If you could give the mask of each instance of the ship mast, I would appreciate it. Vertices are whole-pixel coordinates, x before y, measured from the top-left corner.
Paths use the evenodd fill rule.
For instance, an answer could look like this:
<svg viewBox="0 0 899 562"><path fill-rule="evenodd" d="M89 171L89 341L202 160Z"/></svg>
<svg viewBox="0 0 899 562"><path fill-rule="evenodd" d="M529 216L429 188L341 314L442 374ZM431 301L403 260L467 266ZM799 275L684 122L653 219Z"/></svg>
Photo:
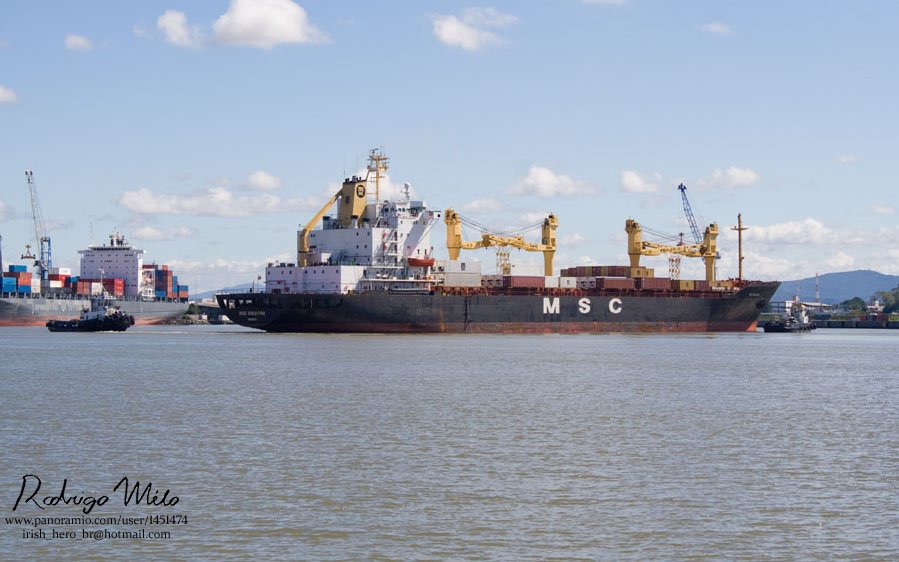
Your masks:
<svg viewBox="0 0 899 562"><path fill-rule="evenodd" d="M741 214L738 214L738 226L730 228L738 232L738 279L741 280L743 279L743 261L744 259L742 249L742 235L743 231L748 230L749 227L744 227L742 221Z"/></svg>
<svg viewBox="0 0 899 562"><path fill-rule="evenodd" d="M387 171L388 167L389 158L384 155L383 148L375 148L370 150L369 155L369 163L367 169L366 181L368 181L370 174L375 173L375 183L376 205L380 203L380 180Z"/></svg>

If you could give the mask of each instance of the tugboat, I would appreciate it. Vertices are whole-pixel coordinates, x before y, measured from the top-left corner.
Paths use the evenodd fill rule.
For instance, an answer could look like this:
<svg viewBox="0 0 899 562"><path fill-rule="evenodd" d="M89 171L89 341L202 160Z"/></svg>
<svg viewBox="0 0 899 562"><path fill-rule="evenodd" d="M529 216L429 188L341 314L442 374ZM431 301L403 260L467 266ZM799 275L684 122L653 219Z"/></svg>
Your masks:
<svg viewBox="0 0 899 562"><path fill-rule="evenodd" d="M764 332L777 333L793 333L810 332L816 328L814 322L809 320L808 316L805 311L805 307L802 303L797 301L792 304L790 313L786 314L781 318L769 321L763 327Z"/></svg>
<svg viewBox="0 0 899 562"><path fill-rule="evenodd" d="M120 308L108 305L111 299L98 297L91 300L91 309L83 309L78 320L51 320L46 323L47 328L52 332L75 332L124 331L135 323L134 317L123 312Z"/></svg>

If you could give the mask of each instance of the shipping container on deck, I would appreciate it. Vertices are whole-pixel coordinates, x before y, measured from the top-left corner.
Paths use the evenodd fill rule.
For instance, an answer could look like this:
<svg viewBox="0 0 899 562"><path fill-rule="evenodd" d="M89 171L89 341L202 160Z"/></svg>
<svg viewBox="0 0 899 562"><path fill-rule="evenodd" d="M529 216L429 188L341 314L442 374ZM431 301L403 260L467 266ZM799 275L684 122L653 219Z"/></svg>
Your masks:
<svg viewBox="0 0 899 562"><path fill-rule="evenodd" d="M503 288L545 288L545 276L503 276Z"/></svg>
<svg viewBox="0 0 899 562"><path fill-rule="evenodd" d="M16 279L11 277L2 277L2 292L7 293L11 293L16 291Z"/></svg>
<svg viewBox="0 0 899 562"><path fill-rule="evenodd" d="M680 291L691 291L695 290L695 281L691 280L672 280L671 282L673 290Z"/></svg>
<svg viewBox="0 0 899 562"><path fill-rule="evenodd" d="M635 280L632 278L604 277L596 278L596 287L602 289L635 289Z"/></svg>
<svg viewBox="0 0 899 562"><path fill-rule="evenodd" d="M166 292L164 291L159 290L155 291L155 297L158 299L164 299L166 296Z"/></svg>
<svg viewBox="0 0 899 562"><path fill-rule="evenodd" d="M8 267L8 272L15 273L23 272L27 272L27 266L23 265L16 265L10 264Z"/></svg>
<svg viewBox="0 0 899 562"><path fill-rule="evenodd" d="M27 272L17 271L15 272L10 272L2 274L5 277L12 278L16 280L17 285L31 285L34 278L32 272Z"/></svg>
<svg viewBox="0 0 899 562"><path fill-rule="evenodd" d="M592 289L597 287L596 278L592 277L576 277L576 284L577 288L584 289Z"/></svg>
<svg viewBox="0 0 899 562"><path fill-rule="evenodd" d="M16 291L17 293L26 294L31 294L32 292L32 288L29 284L24 286L17 286Z"/></svg>
<svg viewBox="0 0 899 562"><path fill-rule="evenodd" d="M703 280L697 280L694 282L695 290L700 291L708 291L709 289L709 284L707 281Z"/></svg>
<svg viewBox="0 0 899 562"><path fill-rule="evenodd" d="M648 290L671 290L671 280L668 278L663 278L646 277L635 279L635 285L637 289Z"/></svg>

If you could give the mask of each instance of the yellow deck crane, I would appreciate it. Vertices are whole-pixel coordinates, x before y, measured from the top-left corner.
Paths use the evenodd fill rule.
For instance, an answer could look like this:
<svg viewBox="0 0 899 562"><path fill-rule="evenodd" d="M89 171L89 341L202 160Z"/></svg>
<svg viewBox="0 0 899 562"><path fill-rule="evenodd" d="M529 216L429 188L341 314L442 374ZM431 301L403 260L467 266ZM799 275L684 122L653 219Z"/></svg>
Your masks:
<svg viewBox="0 0 899 562"><path fill-rule="evenodd" d="M447 227L447 247L450 260L458 260L461 249L471 250L489 247L511 247L530 252L542 252L544 256L544 270L546 276L551 276L553 272L553 263L556 246L556 229L558 225L558 220L554 214L549 214L543 222L541 229L541 243L528 243L520 236L510 237L487 233L483 233L480 240L472 241L464 241L462 235L462 220L458 213L452 209L446 209L444 216L444 221Z"/></svg>
<svg viewBox="0 0 899 562"><path fill-rule="evenodd" d="M642 240L642 226L632 219L627 219L625 229L628 235L628 252L631 268L639 268L640 256L657 256L663 254L673 254L685 256L702 258L705 264L706 272L706 281L712 284L715 280L715 261L717 253L717 247L718 225L714 223L706 227L701 244L671 246Z"/></svg>
<svg viewBox="0 0 899 562"><path fill-rule="evenodd" d="M354 176L345 179L341 187L303 228L298 231L297 240L297 265L301 267L309 265L312 252L309 243L309 237L310 233L334 203L339 201L338 220L341 228L350 228L361 220L367 204L367 186L370 175L374 173L376 192L376 205L380 197L379 188L381 179L388 168L388 160L380 149L371 149L369 156L369 164L365 178Z"/></svg>

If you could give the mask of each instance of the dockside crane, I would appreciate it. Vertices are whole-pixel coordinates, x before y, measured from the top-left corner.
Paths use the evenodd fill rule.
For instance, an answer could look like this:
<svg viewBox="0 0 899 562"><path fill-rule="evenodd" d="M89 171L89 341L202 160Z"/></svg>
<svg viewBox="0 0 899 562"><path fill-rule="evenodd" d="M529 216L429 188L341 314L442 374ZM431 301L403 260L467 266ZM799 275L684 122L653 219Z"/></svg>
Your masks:
<svg viewBox="0 0 899 562"><path fill-rule="evenodd" d="M26 244L26 251L20 259L35 259L34 266L40 278L42 291L47 285L50 270L52 266L52 253L51 240L46 231L44 220L32 171L26 169L25 174L32 211L32 218L35 235L35 241L38 246L38 256L36 257L32 254L30 245Z"/></svg>
<svg viewBox="0 0 899 562"><path fill-rule="evenodd" d="M541 240L540 244L527 242L520 236L502 236L491 233L482 233L480 240L470 241L464 241L462 234L462 219L458 213L452 209L447 209L443 217L447 227L447 248L450 261L458 260L461 249L471 250L489 247L511 247L530 252L542 252L544 256L544 271L546 276L551 276L553 272L553 264L556 247L556 230L558 226L558 220L554 214L549 214L544 220L541 227Z"/></svg>

